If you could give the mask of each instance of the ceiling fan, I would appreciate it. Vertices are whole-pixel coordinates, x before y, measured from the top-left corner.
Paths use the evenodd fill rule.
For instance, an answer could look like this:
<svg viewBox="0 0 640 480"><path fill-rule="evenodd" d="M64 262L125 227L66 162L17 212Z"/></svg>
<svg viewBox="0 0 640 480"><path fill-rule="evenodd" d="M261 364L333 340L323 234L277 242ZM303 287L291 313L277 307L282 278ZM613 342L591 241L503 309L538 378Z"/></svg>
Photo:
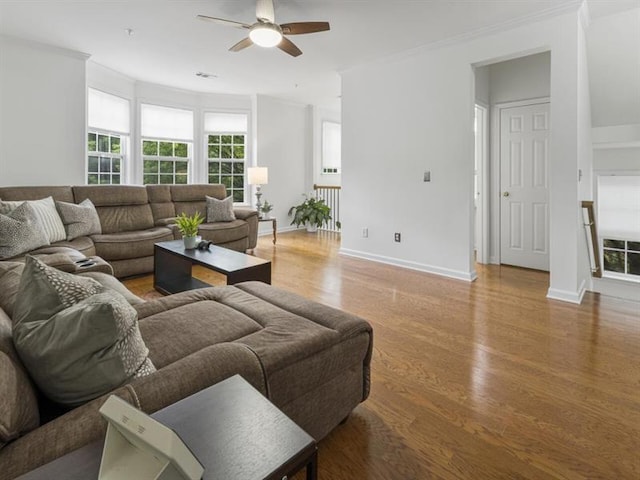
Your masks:
<svg viewBox="0 0 640 480"><path fill-rule="evenodd" d="M274 7L273 0L257 0L256 9L257 23L250 24L219 18L202 15L196 15L199 19L237 28L249 30L249 36L232 46L229 50L235 52L242 50L254 44L264 47L272 47L276 46L283 51L294 57L301 55L302 51L284 35L306 34L331 30L328 22L301 22L281 24L275 23Z"/></svg>

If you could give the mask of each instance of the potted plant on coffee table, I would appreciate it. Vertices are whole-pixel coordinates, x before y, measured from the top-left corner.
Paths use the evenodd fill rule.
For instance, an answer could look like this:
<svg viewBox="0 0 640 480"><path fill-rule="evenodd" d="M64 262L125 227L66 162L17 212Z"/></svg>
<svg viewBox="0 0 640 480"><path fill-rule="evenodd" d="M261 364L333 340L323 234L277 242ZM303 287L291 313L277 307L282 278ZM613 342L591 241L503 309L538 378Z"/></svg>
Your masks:
<svg viewBox="0 0 640 480"><path fill-rule="evenodd" d="M324 199L317 199L313 196L309 197L305 194L305 201L298 205L291 207L288 213L289 217L293 215L293 219L291 225L298 227L302 225L306 226L308 232L315 232L320 228L331 220L331 210L329 206L325 204Z"/></svg>
<svg viewBox="0 0 640 480"><path fill-rule="evenodd" d="M183 238L185 249L195 249L197 242L198 226L205 220L198 211L193 216L188 216L183 212L175 219L176 226L183 236Z"/></svg>

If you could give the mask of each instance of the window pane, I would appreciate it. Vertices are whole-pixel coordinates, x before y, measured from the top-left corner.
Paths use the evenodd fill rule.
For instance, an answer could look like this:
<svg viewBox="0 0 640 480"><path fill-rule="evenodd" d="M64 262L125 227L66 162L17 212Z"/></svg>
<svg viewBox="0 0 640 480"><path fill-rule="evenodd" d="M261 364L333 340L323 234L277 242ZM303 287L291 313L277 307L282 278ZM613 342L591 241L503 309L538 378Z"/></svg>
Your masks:
<svg viewBox="0 0 640 480"><path fill-rule="evenodd" d="M158 176L156 175L144 175L143 178L143 182L145 185L150 184L157 184L158 182Z"/></svg>
<svg viewBox="0 0 640 480"><path fill-rule="evenodd" d="M116 174L112 175L112 184L120 184L120 175Z"/></svg>
<svg viewBox="0 0 640 480"><path fill-rule="evenodd" d="M233 143L236 145L244 145L244 135L237 135L233 136Z"/></svg>
<svg viewBox="0 0 640 480"><path fill-rule="evenodd" d="M188 157L188 151L187 144L185 143L176 143L175 146L175 154L173 154L177 157L186 158Z"/></svg>
<svg viewBox="0 0 640 480"><path fill-rule="evenodd" d="M173 175L162 175L161 173L160 178L160 183L163 184L172 184L174 183L174 179Z"/></svg>
<svg viewBox="0 0 640 480"><path fill-rule="evenodd" d="M111 178L110 174L101 174L100 177L100 184L110 184L111 182Z"/></svg>
<svg viewBox="0 0 640 480"><path fill-rule="evenodd" d="M174 170L174 162L172 161L160 161L160 173L171 174L173 174Z"/></svg>
<svg viewBox="0 0 640 480"><path fill-rule="evenodd" d="M239 159L244 159L244 154L245 156L244 150L244 146L234 146L233 149L233 154L234 158Z"/></svg>
<svg viewBox="0 0 640 480"><path fill-rule="evenodd" d="M175 183L178 184L187 184L187 175L181 175L177 174L175 177Z"/></svg>
<svg viewBox="0 0 640 480"><path fill-rule="evenodd" d="M118 173L122 170L120 170L121 164L121 160L117 158L113 158L112 161L112 172L117 173Z"/></svg>
<svg viewBox="0 0 640 480"><path fill-rule="evenodd" d="M633 251L639 251L640 253L640 242L627 242L628 245L627 246L628 250Z"/></svg>
<svg viewBox="0 0 640 480"><path fill-rule="evenodd" d="M93 152L91 151L96 151L96 134L94 133L89 133L88 136L88 151Z"/></svg>
<svg viewBox="0 0 640 480"><path fill-rule="evenodd" d="M111 136L110 139L111 152L114 153L121 153L120 148L120 139L119 137Z"/></svg>
<svg viewBox="0 0 640 480"><path fill-rule="evenodd" d="M233 164L233 173L236 174L244 174L244 164L245 163L237 162Z"/></svg>
<svg viewBox="0 0 640 480"><path fill-rule="evenodd" d="M625 266L624 264L625 256L624 252L615 251L609 250L604 250L604 270L614 272L625 273Z"/></svg>
<svg viewBox="0 0 640 480"><path fill-rule="evenodd" d="M216 145L209 145L208 150L208 158L220 158L220 146Z"/></svg>
<svg viewBox="0 0 640 480"><path fill-rule="evenodd" d="M640 275L640 253L627 253L627 273L635 275Z"/></svg>
<svg viewBox="0 0 640 480"><path fill-rule="evenodd" d="M216 175L209 175L208 179L208 183L211 184L215 184L219 183L218 176Z"/></svg>
<svg viewBox="0 0 640 480"><path fill-rule="evenodd" d="M98 151L108 153L109 151L109 137L105 135L98 135Z"/></svg>
<svg viewBox="0 0 640 480"><path fill-rule="evenodd" d="M159 162L155 160L144 160L143 165L143 169L144 173L158 173L158 164Z"/></svg>
<svg viewBox="0 0 640 480"><path fill-rule="evenodd" d="M220 136L218 135L209 135L208 138L208 143L211 144L220 144Z"/></svg>
<svg viewBox="0 0 640 480"><path fill-rule="evenodd" d="M232 136L230 135L222 135L221 138L221 143L224 144L231 144L232 142Z"/></svg>
<svg viewBox="0 0 640 480"><path fill-rule="evenodd" d="M209 162L209 165L208 170L209 174L218 174L220 170L220 166L219 162Z"/></svg>
<svg viewBox="0 0 640 480"><path fill-rule="evenodd" d="M221 172L224 174L231 174L232 172L232 163L230 162L221 162Z"/></svg>
<svg viewBox="0 0 640 480"><path fill-rule="evenodd" d="M98 172L98 168L99 162L98 157L92 156L90 156L88 160L88 171L91 172Z"/></svg>
<svg viewBox="0 0 640 480"><path fill-rule="evenodd" d="M152 141L143 141L143 153L144 155L148 155L157 156L158 154L158 142Z"/></svg>
<svg viewBox="0 0 640 480"><path fill-rule="evenodd" d="M96 174L92 174L88 175L88 184L98 184L98 175Z"/></svg>
<svg viewBox="0 0 640 480"><path fill-rule="evenodd" d="M232 157L232 147L228 145L223 145L221 148L221 158L227 159L231 159Z"/></svg>
<svg viewBox="0 0 640 480"><path fill-rule="evenodd" d="M605 239L603 242L605 248L612 248L625 250L625 243L624 241L616 240L611 240Z"/></svg>
<svg viewBox="0 0 640 480"><path fill-rule="evenodd" d="M244 202L244 192L241 190L235 190L233 193L233 201L236 202Z"/></svg>
<svg viewBox="0 0 640 480"><path fill-rule="evenodd" d="M159 147L159 155L169 157L174 155L173 150L173 145L175 145L171 142L160 142Z"/></svg>
<svg viewBox="0 0 640 480"><path fill-rule="evenodd" d="M244 186L244 177L242 176L234 176L233 179L233 187L242 189Z"/></svg>
<svg viewBox="0 0 640 480"><path fill-rule="evenodd" d="M179 161L175 162L175 172L178 173L186 174L188 171L188 162L184 161Z"/></svg>
<svg viewBox="0 0 640 480"><path fill-rule="evenodd" d="M100 172L103 173L107 173L111 171L111 162L109 157L100 157Z"/></svg>
<svg viewBox="0 0 640 480"><path fill-rule="evenodd" d="M230 176L221 176L221 183L228 189L232 187L232 177Z"/></svg>

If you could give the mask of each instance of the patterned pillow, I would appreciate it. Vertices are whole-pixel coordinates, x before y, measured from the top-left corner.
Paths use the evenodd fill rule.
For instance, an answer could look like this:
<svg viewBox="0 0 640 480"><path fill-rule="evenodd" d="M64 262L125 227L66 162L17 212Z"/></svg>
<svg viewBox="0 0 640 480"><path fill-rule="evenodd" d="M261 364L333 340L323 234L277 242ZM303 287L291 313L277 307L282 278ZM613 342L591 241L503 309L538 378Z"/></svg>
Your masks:
<svg viewBox="0 0 640 480"><path fill-rule="evenodd" d="M100 220L94 205L89 199L85 199L80 204L76 204L58 201L56 204L66 231L66 239L70 241L79 237L102 233Z"/></svg>
<svg viewBox="0 0 640 480"><path fill-rule="evenodd" d="M222 222L228 222L236 219L233 209L233 199L231 195L223 200L219 200L210 196L206 196L207 223Z"/></svg>
<svg viewBox="0 0 640 480"><path fill-rule="evenodd" d="M56 209L55 202L51 196L43 199L25 202L33 207L39 220L41 227L46 233L49 243L53 243L66 240L66 232L62 221ZM0 201L0 214L8 214L24 202L18 201Z"/></svg>
<svg viewBox="0 0 640 480"><path fill-rule="evenodd" d="M48 238L41 226L40 221L33 207L27 202L23 202L7 215L0 214L0 260L11 258L49 244Z"/></svg>
<svg viewBox="0 0 640 480"><path fill-rule="evenodd" d="M41 390L52 400L63 405L76 406L105 394L135 378L147 375L155 371L138 327L137 312L120 293L105 288L94 280L59 271L28 255L14 308L13 327L13 338L16 349L29 373Z"/></svg>

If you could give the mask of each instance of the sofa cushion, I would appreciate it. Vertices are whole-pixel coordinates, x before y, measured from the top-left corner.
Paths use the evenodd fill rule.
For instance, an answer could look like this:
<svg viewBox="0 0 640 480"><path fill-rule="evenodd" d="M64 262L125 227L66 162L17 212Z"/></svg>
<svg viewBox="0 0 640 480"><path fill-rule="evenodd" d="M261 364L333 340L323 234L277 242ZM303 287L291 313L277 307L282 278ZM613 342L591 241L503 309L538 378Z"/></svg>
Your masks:
<svg viewBox="0 0 640 480"><path fill-rule="evenodd" d="M4 261L0 263L0 308L11 317L13 314L15 299L17 294L22 273L25 263L17 262Z"/></svg>
<svg viewBox="0 0 640 480"><path fill-rule="evenodd" d="M0 198L4 200L17 201L35 200L51 196L56 201L74 202L74 196L71 186L13 186L11 187L0 187Z"/></svg>
<svg viewBox="0 0 640 480"><path fill-rule="evenodd" d="M70 241L79 237L85 237L90 235L102 233L100 221L94 205L89 199L85 199L80 204L76 204L64 202L56 202L56 206L59 212L66 231L66 237L59 240L66 240Z"/></svg>
<svg viewBox="0 0 640 480"><path fill-rule="evenodd" d="M207 214L206 219L207 223L224 222L229 222L236 219L233 207L233 197L230 196L222 200L219 200L213 197L206 196L206 208Z"/></svg>
<svg viewBox="0 0 640 480"><path fill-rule="evenodd" d="M32 377L47 397L60 404L72 406L79 405L106 393L134 378L152 373L155 369L148 357L148 351L139 332L136 312L121 294L103 287L95 280L57 271L29 255L26 262L15 306L13 336L15 347Z"/></svg>
<svg viewBox="0 0 640 480"><path fill-rule="evenodd" d="M10 318L0 309L0 380L0 430L0 448L10 441L39 426L39 413L36 393L31 381L14 348L12 337L12 324Z"/></svg>
<svg viewBox="0 0 640 480"><path fill-rule="evenodd" d="M234 220L230 222L208 223L199 225L199 234L202 238L215 243L216 244L223 244L246 238L249 232L249 227L246 221L240 220Z"/></svg>
<svg viewBox="0 0 640 480"><path fill-rule="evenodd" d="M125 185L89 185L87 186L74 186L73 190L75 202L79 203L86 199L90 199L96 207L113 206L140 205L148 204L149 200L145 186Z"/></svg>
<svg viewBox="0 0 640 480"><path fill-rule="evenodd" d="M42 246L49 244L47 236L40 224L40 220L33 207L29 203L25 202L6 215L0 214L0 259L5 259L14 257Z"/></svg>
<svg viewBox="0 0 640 480"><path fill-rule="evenodd" d="M146 187L154 221L157 226L165 225L168 223L161 221L163 220L175 218L176 214L175 207L171 197L171 187L168 185L147 185Z"/></svg>
<svg viewBox="0 0 640 480"><path fill-rule="evenodd" d="M189 185L171 185L171 194L173 202L196 202L194 201L204 202L206 196L210 196L221 200L227 197L225 185L219 184L191 184Z"/></svg>
<svg viewBox="0 0 640 480"><path fill-rule="evenodd" d="M173 240L173 234L171 229L164 227L155 227L144 230L96 235L91 236L94 243L97 255L107 260L123 260L151 256L154 254L154 244L161 241Z"/></svg>
<svg viewBox="0 0 640 480"><path fill-rule="evenodd" d="M65 240L66 236L65 228L55 205L54 199L51 196L37 200L27 201L34 209L39 220L40 225L45 232L47 236L49 243ZM0 213L7 214L23 203L20 201L0 201Z"/></svg>

